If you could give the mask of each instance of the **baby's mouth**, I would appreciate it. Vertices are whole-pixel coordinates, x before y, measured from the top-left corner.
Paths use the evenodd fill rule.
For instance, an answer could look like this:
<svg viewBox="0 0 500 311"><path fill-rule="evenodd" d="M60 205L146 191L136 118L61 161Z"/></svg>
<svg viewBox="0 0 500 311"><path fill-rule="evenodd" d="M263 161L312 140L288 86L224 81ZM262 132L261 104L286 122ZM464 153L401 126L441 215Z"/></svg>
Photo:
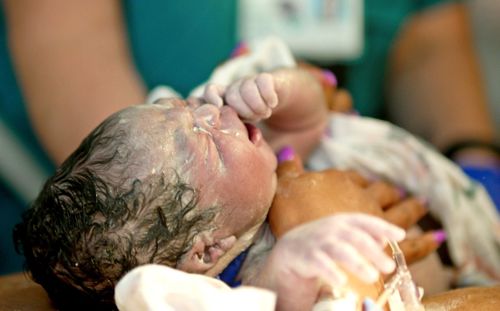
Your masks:
<svg viewBox="0 0 500 311"><path fill-rule="evenodd" d="M263 140L262 131L252 123L248 123L241 119L233 108L229 106L223 106L221 109L221 121L222 127L221 131L224 133L230 133L234 135L239 136L241 140L243 138L240 135L247 135L249 141L255 145L259 145ZM245 127L243 131L242 125Z"/></svg>
<svg viewBox="0 0 500 311"><path fill-rule="evenodd" d="M260 142L262 138L262 134L259 128L258 128L254 125L250 123L244 123L245 126L248 134L248 138L252 143L256 145Z"/></svg>

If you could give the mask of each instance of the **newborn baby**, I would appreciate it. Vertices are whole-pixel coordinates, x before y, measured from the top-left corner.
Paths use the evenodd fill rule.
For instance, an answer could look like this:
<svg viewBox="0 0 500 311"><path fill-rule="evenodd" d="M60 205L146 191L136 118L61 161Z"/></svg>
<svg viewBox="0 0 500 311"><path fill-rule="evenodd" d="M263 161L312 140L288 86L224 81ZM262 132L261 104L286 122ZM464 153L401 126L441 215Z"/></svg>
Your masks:
<svg viewBox="0 0 500 311"><path fill-rule="evenodd" d="M113 307L113 288L124 274L137 266L149 263L163 264L187 272L216 276L238 255L253 243L265 220L277 187L275 150L290 144L303 158L314 148L325 128L327 111L320 81L307 71L294 68L263 73L236 81L226 88L209 85L202 99L192 98L185 100L174 98L161 100L152 105L133 106L118 112L108 118L91 133L46 183L37 199L23 217L23 222L15 227L15 241L26 257L27 266L36 282L41 283L59 309L109 309ZM379 220L383 224L376 233L376 239L403 239L403 230ZM334 229L317 223L307 230L325 232L325 240ZM332 267L324 266L309 278L332 272ZM281 281L267 278L259 282L264 288ZM382 262L376 269L388 273L393 267ZM261 130L250 122L264 120ZM286 244L277 248L279 253L287 248ZM326 242L320 239L311 244Z"/></svg>

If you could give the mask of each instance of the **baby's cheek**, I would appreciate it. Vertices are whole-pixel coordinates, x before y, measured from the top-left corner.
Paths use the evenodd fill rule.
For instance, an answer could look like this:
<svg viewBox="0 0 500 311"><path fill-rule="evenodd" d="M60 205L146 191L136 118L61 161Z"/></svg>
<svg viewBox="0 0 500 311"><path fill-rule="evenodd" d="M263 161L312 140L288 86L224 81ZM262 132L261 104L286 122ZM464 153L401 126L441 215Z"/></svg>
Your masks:
<svg viewBox="0 0 500 311"><path fill-rule="evenodd" d="M226 195L234 204L237 208L241 210L241 216L247 217L250 220L260 219L266 215L271 203L275 190L275 178L272 176L260 176L254 173L255 174L246 174L238 180L234 180L231 185L227 185Z"/></svg>

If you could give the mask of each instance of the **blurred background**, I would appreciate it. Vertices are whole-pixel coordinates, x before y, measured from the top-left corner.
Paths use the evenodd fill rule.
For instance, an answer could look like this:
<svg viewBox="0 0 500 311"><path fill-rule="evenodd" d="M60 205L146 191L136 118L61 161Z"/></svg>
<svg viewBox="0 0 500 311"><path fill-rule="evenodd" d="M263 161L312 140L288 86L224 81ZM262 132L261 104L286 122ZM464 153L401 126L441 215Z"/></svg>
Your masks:
<svg viewBox="0 0 500 311"><path fill-rule="evenodd" d="M500 135L500 1L492 0L467 0L466 4L472 20L472 28L475 46L477 51L484 80L488 96L488 103L493 117L496 130L497 140Z"/></svg>

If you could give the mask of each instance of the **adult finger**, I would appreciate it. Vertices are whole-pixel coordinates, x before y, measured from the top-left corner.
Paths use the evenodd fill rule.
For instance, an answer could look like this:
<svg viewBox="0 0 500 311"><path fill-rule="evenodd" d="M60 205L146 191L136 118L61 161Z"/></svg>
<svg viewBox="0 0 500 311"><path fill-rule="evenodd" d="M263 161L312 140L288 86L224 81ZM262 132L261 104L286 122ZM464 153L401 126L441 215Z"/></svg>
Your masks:
<svg viewBox="0 0 500 311"><path fill-rule="evenodd" d="M446 238L446 233L442 230L438 230L425 233L417 237L412 238L408 238L399 243L400 247L406 258L407 264L413 263L422 259L433 252L444 242Z"/></svg>
<svg viewBox="0 0 500 311"><path fill-rule="evenodd" d="M376 200L380 205L383 209L395 203L401 199L403 195L399 189L385 182L381 181L377 181L372 183L368 186L366 190L370 196Z"/></svg>
<svg viewBox="0 0 500 311"><path fill-rule="evenodd" d="M417 223L428 211L423 202L423 201L413 197L411 197L404 200L388 209L385 210L384 215L384 219L393 224L402 228L407 229Z"/></svg>
<svg viewBox="0 0 500 311"><path fill-rule="evenodd" d="M300 175L304 172L304 169L302 161L299 156L295 154L294 150L290 147L283 147L278 154L278 160L279 164L277 169L277 173L278 179L283 178L292 178L296 177Z"/></svg>
<svg viewBox="0 0 500 311"><path fill-rule="evenodd" d="M357 172L353 170L344 170L345 174L356 184L364 188L370 185L370 183L367 178L366 178Z"/></svg>

